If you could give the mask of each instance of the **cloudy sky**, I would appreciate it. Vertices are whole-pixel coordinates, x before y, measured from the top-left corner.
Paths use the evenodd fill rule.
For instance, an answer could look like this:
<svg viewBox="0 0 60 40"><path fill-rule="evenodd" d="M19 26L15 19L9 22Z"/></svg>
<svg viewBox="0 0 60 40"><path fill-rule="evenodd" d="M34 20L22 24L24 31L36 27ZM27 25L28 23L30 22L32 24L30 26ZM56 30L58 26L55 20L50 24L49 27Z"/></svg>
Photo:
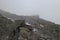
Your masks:
<svg viewBox="0 0 60 40"><path fill-rule="evenodd" d="M48 20L54 22L58 24L60 24L60 0L0 0L0 9L2 9L9 12L19 15L38 15L42 18L46 20Z"/></svg>

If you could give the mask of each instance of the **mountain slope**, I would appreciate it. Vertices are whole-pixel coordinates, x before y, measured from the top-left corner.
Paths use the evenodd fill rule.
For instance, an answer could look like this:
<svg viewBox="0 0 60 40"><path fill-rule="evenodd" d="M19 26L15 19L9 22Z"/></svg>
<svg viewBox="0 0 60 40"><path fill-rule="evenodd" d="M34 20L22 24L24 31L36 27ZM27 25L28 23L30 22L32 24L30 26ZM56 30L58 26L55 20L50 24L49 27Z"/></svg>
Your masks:
<svg viewBox="0 0 60 40"><path fill-rule="evenodd" d="M57 39L55 40L60 40L59 38L60 38L59 34L60 36L60 25L58 25L54 23L50 22L38 17L39 16L20 16L13 14L12 14L8 12L6 12L2 10L0 10L0 15L1 13L4 17L13 19L14 20L25 20L25 22L27 22L33 26L33 27L38 29L40 33L51 36L51 37Z"/></svg>
<svg viewBox="0 0 60 40"><path fill-rule="evenodd" d="M41 18L38 17L40 16L19 16L8 12L1 10L0 9L0 14L4 15L5 17L14 19L15 20L22 20L20 19L24 20L23 19L29 20L30 19L34 20L43 24L48 24L46 25L50 24L54 24L54 23L47 21Z"/></svg>

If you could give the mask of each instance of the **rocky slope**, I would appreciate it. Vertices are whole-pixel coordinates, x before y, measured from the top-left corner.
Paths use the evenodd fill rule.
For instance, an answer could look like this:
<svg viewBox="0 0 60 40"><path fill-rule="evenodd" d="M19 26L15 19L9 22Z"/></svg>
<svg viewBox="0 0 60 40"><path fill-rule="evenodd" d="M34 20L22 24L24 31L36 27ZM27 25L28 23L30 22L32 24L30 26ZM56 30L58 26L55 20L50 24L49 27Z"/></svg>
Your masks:
<svg viewBox="0 0 60 40"><path fill-rule="evenodd" d="M20 16L13 14L11 14L11 13L0 10L0 38L1 40L5 40L7 38L3 39L6 35L6 38L9 34L16 26L14 22L16 20L24 20L26 21L24 22L29 24L34 28L38 29L38 32L36 33L39 33L41 37L45 38L46 37L48 38L46 39L41 39L44 40L60 40L60 25L58 25L54 23L47 21L41 18L38 17L40 16Z"/></svg>

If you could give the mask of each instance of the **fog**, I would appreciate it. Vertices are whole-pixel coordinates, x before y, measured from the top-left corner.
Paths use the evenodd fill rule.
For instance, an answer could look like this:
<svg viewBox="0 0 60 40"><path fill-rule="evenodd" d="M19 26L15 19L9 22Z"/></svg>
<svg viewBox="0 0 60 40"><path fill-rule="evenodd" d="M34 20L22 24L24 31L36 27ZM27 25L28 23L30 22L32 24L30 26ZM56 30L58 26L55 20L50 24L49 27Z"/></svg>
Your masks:
<svg viewBox="0 0 60 40"><path fill-rule="evenodd" d="M38 15L42 18L46 20L52 21L53 22L57 24L60 24L60 0L0 0L0 9L13 13L19 15Z"/></svg>

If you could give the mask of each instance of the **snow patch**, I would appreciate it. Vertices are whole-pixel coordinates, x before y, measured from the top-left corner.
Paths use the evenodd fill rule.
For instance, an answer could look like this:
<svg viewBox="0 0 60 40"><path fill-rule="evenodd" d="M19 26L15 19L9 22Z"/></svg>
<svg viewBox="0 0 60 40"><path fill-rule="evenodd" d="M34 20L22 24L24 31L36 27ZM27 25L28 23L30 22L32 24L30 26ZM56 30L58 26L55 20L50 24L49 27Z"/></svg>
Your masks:
<svg viewBox="0 0 60 40"><path fill-rule="evenodd" d="M7 19L9 19L13 22L14 22L16 21L10 18Z"/></svg>
<svg viewBox="0 0 60 40"><path fill-rule="evenodd" d="M27 22L24 24L28 25L32 25Z"/></svg>
<svg viewBox="0 0 60 40"><path fill-rule="evenodd" d="M40 27L44 27L41 23L40 26Z"/></svg>

